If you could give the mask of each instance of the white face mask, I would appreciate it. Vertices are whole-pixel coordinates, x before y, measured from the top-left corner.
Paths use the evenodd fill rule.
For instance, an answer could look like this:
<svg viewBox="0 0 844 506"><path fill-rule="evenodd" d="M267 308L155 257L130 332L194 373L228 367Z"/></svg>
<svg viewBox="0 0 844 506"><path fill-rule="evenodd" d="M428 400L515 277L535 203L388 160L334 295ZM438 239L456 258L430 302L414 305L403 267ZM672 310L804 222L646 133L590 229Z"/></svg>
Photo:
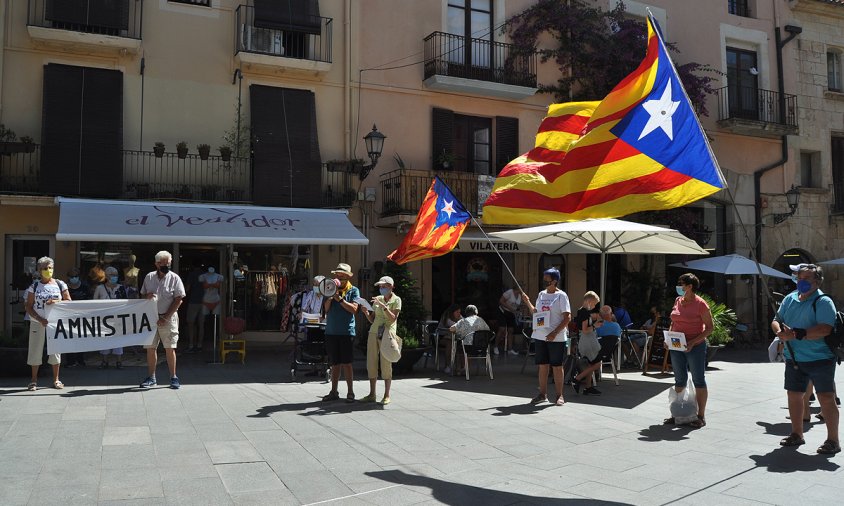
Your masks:
<svg viewBox="0 0 844 506"><path fill-rule="evenodd" d="M208 269L208 273L212 274L215 273L215 268L213 267L209 267Z"/></svg>

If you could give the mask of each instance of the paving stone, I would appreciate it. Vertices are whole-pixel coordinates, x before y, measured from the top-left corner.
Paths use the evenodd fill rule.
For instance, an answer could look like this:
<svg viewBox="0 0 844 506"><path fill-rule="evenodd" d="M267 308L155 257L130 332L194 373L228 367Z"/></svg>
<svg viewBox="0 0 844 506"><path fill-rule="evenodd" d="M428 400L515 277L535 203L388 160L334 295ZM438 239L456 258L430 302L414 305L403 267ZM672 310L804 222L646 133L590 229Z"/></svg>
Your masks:
<svg viewBox="0 0 844 506"><path fill-rule="evenodd" d="M176 504L188 506L227 505L234 504L218 476L211 478L202 478L184 479L168 481L163 482L164 494L168 504Z"/></svg>
<svg viewBox="0 0 844 506"><path fill-rule="evenodd" d="M204 444L211 459L214 464L251 462L263 461L265 460L249 441L209 441Z"/></svg>
<svg viewBox="0 0 844 506"><path fill-rule="evenodd" d="M104 432L102 442L102 446L121 445L150 445L152 440L148 426L136 426L134 427L107 427Z"/></svg>
<svg viewBox="0 0 844 506"><path fill-rule="evenodd" d="M227 464L217 464L215 467L227 490L231 494L238 493L264 491L281 490L286 488L281 482L278 477L265 462L253 462L251 463Z"/></svg>

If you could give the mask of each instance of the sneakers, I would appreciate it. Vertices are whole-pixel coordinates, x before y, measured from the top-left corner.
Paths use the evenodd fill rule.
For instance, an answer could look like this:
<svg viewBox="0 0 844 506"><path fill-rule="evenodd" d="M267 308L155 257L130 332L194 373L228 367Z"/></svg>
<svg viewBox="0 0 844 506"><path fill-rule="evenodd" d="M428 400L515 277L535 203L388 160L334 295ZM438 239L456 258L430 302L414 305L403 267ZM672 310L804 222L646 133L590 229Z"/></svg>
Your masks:
<svg viewBox="0 0 844 506"><path fill-rule="evenodd" d="M337 391L331 391L330 393L322 397L322 401L333 401L338 400L340 399L339 394Z"/></svg>
<svg viewBox="0 0 844 506"><path fill-rule="evenodd" d="M181 386L179 378L177 376L173 376L170 381L170 388L173 389L179 389Z"/></svg>
<svg viewBox="0 0 844 506"><path fill-rule="evenodd" d="M601 393L597 388L593 387L589 387L583 391L583 395L601 395Z"/></svg>
<svg viewBox="0 0 844 506"><path fill-rule="evenodd" d="M495 355L499 355L499 350L497 346L496 346L494 347L493 348L493 354Z"/></svg>
<svg viewBox="0 0 844 506"><path fill-rule="evenodd" d="M376 396L373 394L369 394L363 398L360 399L360 402L375 402L376 400Z"/></svg>
<svg viewBox="0 0 844 506"><path fill-rule="evenodd" d="M576 393L580 394L581 384L580 380L578 380L574 378L572 378L571 383L572 386L576 392Z"/></svg>
<svg viewBox="0 0 844 506"><path fill-rule="evenodd" d="M149 388L158 384L155 377L151 376L147 378L140 384L140 388Z"/></svg>
<svg viewBox="0 0 844 506"><path fill-rule="evenodd" d="M534 398L530 401L530 404L535 405L539 404L547 399L546 395L540 393Z"/></svg>
<svg viewBox="0 0 844 506"><path fill-rule="evenodd" d="M507 352L511 355L518 356L519 354L518 352L513 349L512 349Z"/></svg>

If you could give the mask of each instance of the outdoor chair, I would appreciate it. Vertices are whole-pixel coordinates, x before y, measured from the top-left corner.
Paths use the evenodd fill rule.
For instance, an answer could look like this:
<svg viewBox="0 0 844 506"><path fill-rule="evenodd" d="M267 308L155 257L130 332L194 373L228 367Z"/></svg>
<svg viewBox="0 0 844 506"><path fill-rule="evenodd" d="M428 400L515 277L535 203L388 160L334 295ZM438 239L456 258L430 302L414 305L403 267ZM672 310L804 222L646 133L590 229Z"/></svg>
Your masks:
<svg viewBox="0 0 844 506"><path fill-rule="evenodd" d="M435 363L434 362L435 371L439 371L439 350L447 341L441 338L443 335L443 330L438 327L438 322L420 322L422 330L423 343L432 350L425 354L425 361L423 367L427 367L428 360L433 352L434 355Z"/></svg>
<svg viewBox="0 0 844 506"><path fill-rule="evenodd" d="M490 379L494 379L492 367L491 354L491 347L494 343L495 335L493 331L479 331L474 331L471 345L466 345L464 340L460 341L461 348L463 353L466 378L467 382L470 378L469 371L469 360L484 360L486 364L486 369L489 375Z"/></svg>

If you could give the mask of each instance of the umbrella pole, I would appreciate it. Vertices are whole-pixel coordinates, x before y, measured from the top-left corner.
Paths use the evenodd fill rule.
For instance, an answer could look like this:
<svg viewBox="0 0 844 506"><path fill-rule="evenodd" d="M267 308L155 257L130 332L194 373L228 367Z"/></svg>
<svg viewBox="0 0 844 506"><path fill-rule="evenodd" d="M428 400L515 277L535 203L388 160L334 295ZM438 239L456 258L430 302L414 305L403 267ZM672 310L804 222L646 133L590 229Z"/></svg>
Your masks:
<svg viewBox="0 0 844 506"><path fill-rule="evenodd" d="M493 250L497 254L501 261L504 267L511 277L516 285L522 293L526 293L505 261L498 250L495 246L491 239L483 229L477 220L473 215L472 220L473 222L478 228L490 244Z"/></svg>
<svg viewBox="0 0 844 506"><path fill-rule="evenodd" d="M601 304L607 304L604 298L605 296L606 272L606 252L602 250L600 260L601 264L600 283L600 292Z"/></svg>

